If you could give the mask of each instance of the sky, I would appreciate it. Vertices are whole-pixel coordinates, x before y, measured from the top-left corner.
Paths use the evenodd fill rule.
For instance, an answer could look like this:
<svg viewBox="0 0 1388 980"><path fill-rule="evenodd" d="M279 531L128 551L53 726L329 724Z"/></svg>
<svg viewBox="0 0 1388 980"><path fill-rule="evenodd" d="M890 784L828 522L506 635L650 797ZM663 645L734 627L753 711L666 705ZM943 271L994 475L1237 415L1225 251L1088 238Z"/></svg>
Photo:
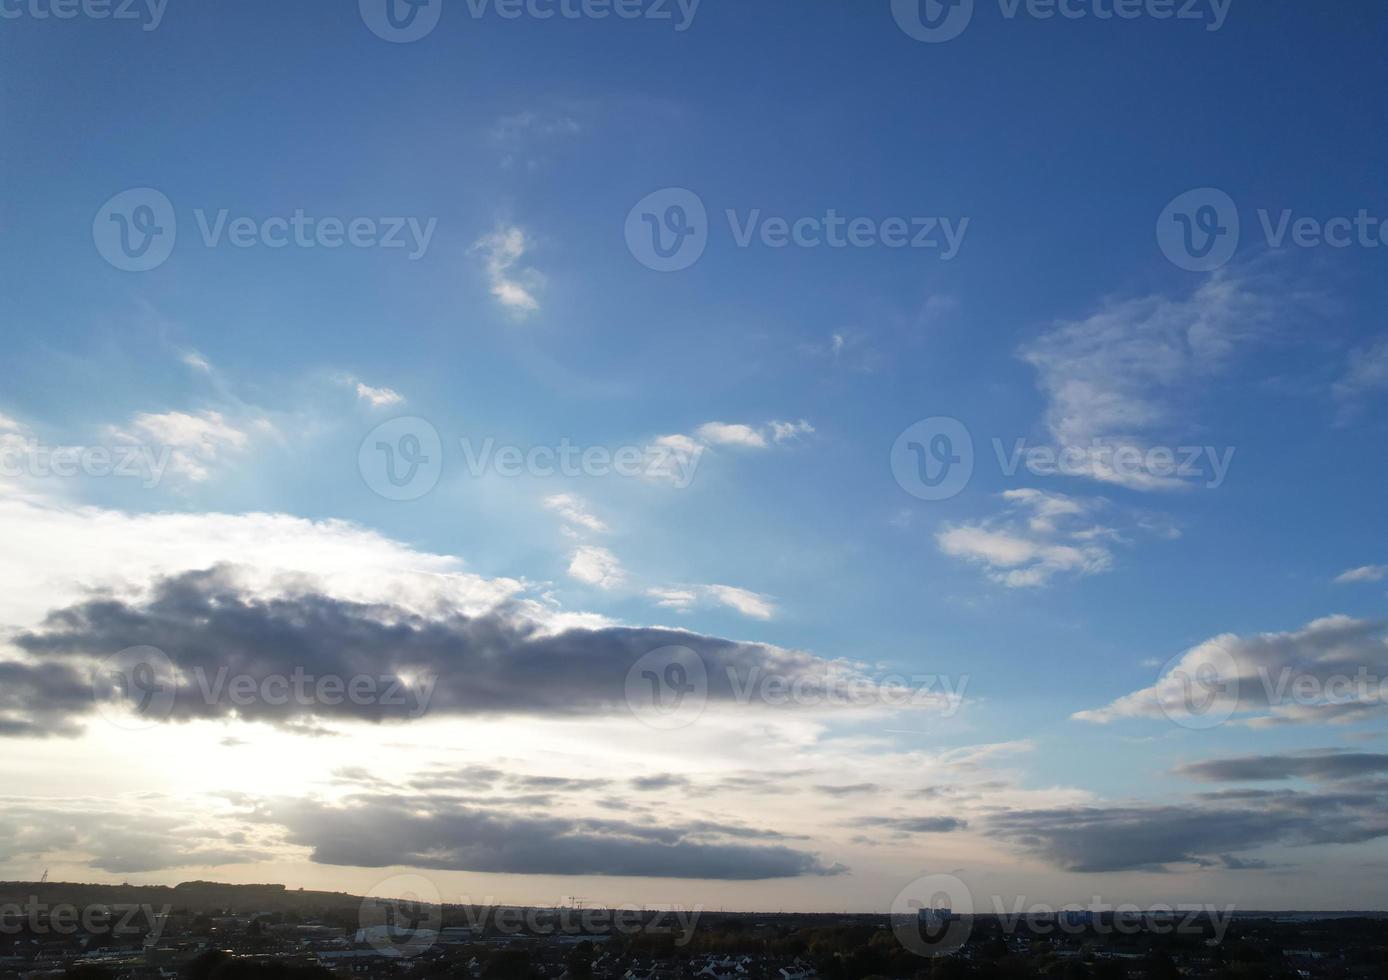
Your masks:
<svg viewBox="0 0 1388 980"><path fill-rule="evenodd" d="M5 348L0 418L0 878L169 883L197 878L367 892L411 875L450 900L882 911L941 874L964 890L955 907L1102 901L1334 909L1386 907L1388 539L1383 503L1388 406L1388 208L1379 70L1388 21L1376 5L1233 0L890 0L730 3L713 0L363 0L336 4L4 1L0 2L0 322Z"/></svg>

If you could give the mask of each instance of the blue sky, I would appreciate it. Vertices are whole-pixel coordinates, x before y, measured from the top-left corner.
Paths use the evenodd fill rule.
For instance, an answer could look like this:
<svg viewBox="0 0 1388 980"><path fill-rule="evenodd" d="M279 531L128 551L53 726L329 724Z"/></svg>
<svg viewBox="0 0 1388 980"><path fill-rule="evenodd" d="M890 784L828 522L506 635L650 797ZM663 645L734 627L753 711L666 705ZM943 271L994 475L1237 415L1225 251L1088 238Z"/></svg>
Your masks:
<svg viewBox="0 0 1388 980"><path fill-rule="evenodd" d="M966 843L938 834L854 844L838 829L799 828L825 863L852 867L852 889L836 874L705 893L720 899L886 908L898 885L885 866L1006 868L1007 830L986 833L990 813L1124 804L1183 805L1204 786L1171 770L1194 761L1323 750L1372 754L1377 717L1191 730L1138 709L1102 722L1073 718L1154 686L1167 662L1214 637L1290 633L1304 668L1332 614L1370 624L1336 664L1382 665L1384 600L1385 247L1270 247L1257 214L1388 219L1377 74L1386 25L1370 4L1232 3L1224 21L1139 18L1038 18L981 0L961 37L925 44L897 26L891 3L701 3L684 31L670 21L476 16L451 0L426 38L389 44L354 9L256 3L207 8L171 2L158 21L41 18L29 4L0 25L6 104L0 148L6 371L0 406L16 444L171 446L174 465L152 490L126 479L20 477L14 500L66 513L74 545L39 563L53 594L8 612L11 634L78 600L78 589L257 559L206 530L215 515L345 521L401 549L389 571L446 555L482 581L515 580L550 614L634 628L661 626L861 664L865 677L928 672L967 679L966 708L940 718L820 720L813 736L769 736L758 761L769 770L819 744L830 783L871 757L886 772L1005 755L1005 791L973 801ZM1027 892L1043 897L1094 887L1158 896L1175 891L1271 904L1291 876L1311 905L1383 904L1371 881L1333 881L1324 867L1384 868L1382 842L1332 845L1268 831L1254 871L1153 858L1153 867L1087 870L1055 849L1031 855ZM1102 443L1234 452L1218 487L1000 471L992 442L1048 447ZM689 487L647 478L470 475L460 445L651 447L675 436L701 454ZM434 229L424 249L205 246L196 214L416 219ZM963 232L958 249L738 246L727 210L738 216L945 219ZM358 470L358 447L392 417L423 418L442 438L442 478L418 500L384 500ZM1199 187L1227 193L1243 225L1238 252L1216 271L1188 272L1164 255L1154 229L1172 199ZM630 250L623 230L636 202L667 187L691 190L707 210L707 251L684 271L653 272ZM893 444L911 424L939 416L959 420L975 444L974 476L949 500L919 500L893 476ZM104 203L129 188L154 188L171 203L179 231L168 260L144 273L115 269L93 242ZM140 514L179 524L186 551L123 572L132 543L80 546L82 521L138 521ZM297 871L303 882L371 883L316 858ZM775 823L777 811L730 797L719 805L749 823ZM305 764L336 772L339 751L307 738ZM39 796L66 800L82 777L76 761ZM551 897L524 874L502 876L516 899ZM615 900L670 891L626 880L605 892ZM859 820L918 804L865 798ZM24 743L71 762L71 743L49 737ZM24 557L11 559L10 581L40 577ZM725 765L713 745L685 767ZM147 869L150 879L178 878L187 864ZM255 859L207 864L233 876Z"/></svg>

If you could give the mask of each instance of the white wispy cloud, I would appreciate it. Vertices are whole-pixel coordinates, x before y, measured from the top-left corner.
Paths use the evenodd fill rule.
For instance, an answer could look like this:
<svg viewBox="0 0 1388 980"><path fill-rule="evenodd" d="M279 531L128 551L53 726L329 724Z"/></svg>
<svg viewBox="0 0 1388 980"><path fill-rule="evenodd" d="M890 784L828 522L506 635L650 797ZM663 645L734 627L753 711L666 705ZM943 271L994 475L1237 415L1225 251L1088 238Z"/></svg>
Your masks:
<svg viewBox="0 0 1388 980"><path fill-rule="evenodd" d="M1349 356L1343 376L1333 385L1332 392L1342 405L1342 421L1347 420L1357 412L1363 399L1376 392L1388 390L1388 338L1383 338L1373 343L1356 349Z"/></svg>
<svg viewBox="0 0 1388 980"><path fill-rule="evenodd" d="M586 501L574 494L562 493L549 496L544 501L545 507L559 514L562 519L575 528L595 533L604 533L608 531L608 525L590 511Z"/></svg>
<svg viewBox="0 0 1388 980"><path fill-rule="evenodd" d="M375 408L387 407L401 404L405 401L404 397L396 391L388 387L374 387L359 381L354 384L357 398Z"/></svg>
<svg viewBox="0 0 1388 980"><path fill-rule="evenodd" d="M696 430L696 436L705 443L712 445L738 446L746 448L766 449L767 443L766 437L758 430L746 424L734 423L710 422L702 425Z"/></svg>
<svg viewBox="0 0 1388 980"><path fill-rule="evenodd" d="M745 589L731 586L714 584L710 585L690 585L655 587L647 590L647 595L663 607L687 613L702 603L712 603L731 608L748 617L765 620L773 619L777 612L774 602L770 597Z"/></svg>
<svg viewBox="0 0 1388 980"><path fill-rule="evenodd" d="M1109 571L1114 563L1110 545L1121 538L1114 529L1094 522L1094 514L1106 506L1105 500L1079 498L1027 488L1003 492L1004 512L981 522L946 525L935 536L942 553L982 565L992 580L1009 587L1044 586L1059 574L1091 575Z"/></svg>
<svg viewBox="0 0 1388 980"><path fill-rule="evenodd" d="M540 307L536 294L544 283L543 276L534 268L520 265L529 248L529 241L524 229L516 225L499 227L473 244L469 251L481 255L492 294L500 304L517 315L525 315L538 311Z"/></svg>
<svg viewBox="0 0 1388 980"><path fill-rule="evenodd" d="M1094 479L1139 490L1173 490L1191 485L1178 476L1113 465L1114 451L1145 453L1151 446L1180 437L1185 428L1182 409L1228 366L1238 348L1267 331L1277 306L1250 282L1231 274L1217 274L1183 297L1159 296L1107 301L1095 312L1082 320L1057 322L1018 353L1038 371L1038 383L1047 400L1046 424L1058 447L1088 454L1089 465L1082 470Z"/></svg>
<svg viewBox="0 0 1388 980"><path fill-rule="evenodd" d="M111 437L124 442L150 444L168 449L170 453L169 471L195 482L202 482L210 477L214 469L229 457L247 449L254 435L273 436L277 433L272 423L262 418L232 421L218 411L206 410L198 413L178 412L136 414L125 426L110 426Z"/></svg>
<svg viewBox="0 0 1388 980"><path fill-rule="evenodd" d="M759 425L713 421L702 424L696 429L693 437L682 437L707 446L726 446L759 450L768 448L774 444L785 444L815 433L815 427L805 419L795 421L785 421L775 420Z"/></svg>
<svg viewBox="0 0 1388 980"><path fill-rule="evenodd" d="M1376 582L1381 581L1388 576L1388 565L1366 565L1344 571L1334 579L1335 583L1342 584L1370 582Z"/></svg>
<svg viewBox="0 0 1388 980"><path fill-rule="evenodd" d="M213 368L209 360L202 354L195 350L190 349L181 352L180 359L185 365L194 370L203 373L208 374L212 373Z"/></svg>

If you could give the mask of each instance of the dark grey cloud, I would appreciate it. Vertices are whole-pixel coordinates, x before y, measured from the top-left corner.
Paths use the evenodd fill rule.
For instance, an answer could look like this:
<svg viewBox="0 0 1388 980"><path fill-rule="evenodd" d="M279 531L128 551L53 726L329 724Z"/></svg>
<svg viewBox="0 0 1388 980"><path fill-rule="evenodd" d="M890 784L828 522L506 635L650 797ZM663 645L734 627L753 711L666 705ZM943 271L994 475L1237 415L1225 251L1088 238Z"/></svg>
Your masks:
<svg viewBox="0 0 1388 980"><path fill-rule="evenodd" d="M947 833L967 829L968 825L966 820L950 816L924 816L922 817L868 817L855 822L856 826L883 828L903 833Z"/></svg>
<svg viewBox="0 0 1388 980"><path fill-rule="evenodd" d="M92 670L102 659L129 647L152 646L166 654L180 676L167 717L173 720L236 717L314 732L322 721L354 719L376 722L411 719L423 708L431 714L580 716L626 712L626 675L639 658L663 647L682 646L697 652L707 667L708 700L732 704L749 677L771 674L802 679L808 691L830 674L824 662L808 654L672 629L616 627L548 632L513 605L476 616L453 613L427 617L393 606L352 602L309 592L263 599L238 588L233 569L217 568L177 575L157 582L146 602L100 597L50 613L40 628L18 634L12 641L27 658L0 663L0 735L74 735L80 730L75 720L93 712ZM291 677L297 673L314 678L376 678L393 683L402 678L437 678L427 698L419 685L396 692L397 700L291 698L280 704L259 697L237 704L231 685L216 679Z"/></svg>
<svg viewBox="0 0 1388 980"><path fill-rule="evenodd" d="M818 792L833 797L839 798L870 794L878 792L881 788L878 784L867 782L855 784L841 785L817 785L813 788Z"/></svg>
<svg viewBox="0 0 1388 980"><path fill-rule="evenodd" d="M1242 856L1263 847L1360 843L1388 836L1388 783L1372 782L1327 792L1239 791L1202 794L1195 802L1166 805L1101 806L1006 811L990 816L987 822L988 834L1007 840L1054 865L1069 871L1090 872L1133 870L1168 871L1183 865L1235 869L1259 866L1259 859Z"/></svg>
<svg viewBox="0 0 1388 980"><path fill-rule="evenodd" d="M41 862L55 852L84 854L89 866L118 876L200 866L215 866L266 860L269 854L248 845L244 833L220 831L201 822L155 812L115 810L104 806L50 804L33 800L9 798L0 802L0 861Z"/></svg>
<svg viewBox="0 0 1388 980"><path fill-rule="evenodd" d="M416 868L516 874L583 875L749 880L843 873L843 866L823 864L814 854L781 845L749 844L744 841L780 838L775 832L705 821L668 825L614 819L523 815L504 808L462 801L455 797L361 794L333 804L310 800L268 801L255 806L255 818L285 827L288 842L309 847L316 863L362 867L408 866Z"/></svg>
<svg viewBox="0 0 1388 980"><path fill-rule="evenodd" d="M630 780L630 785L637 791L648 792L674 788L682 788L690 785L689 779L683 776L669 773L663 773L647 776L635 777Z"/></svg>
<svg viewBox="0 0 1388 980"><path fill-rule="evenodd" d="M1298 778L1316 780L1344 780L1388 772L1388 754L1346 752L1328 748L1327 750L1281 755L1261 755L1212 760L1183 765L1174 770L1177 774L1208 781L1230 782L1271 781Z"/></svg>

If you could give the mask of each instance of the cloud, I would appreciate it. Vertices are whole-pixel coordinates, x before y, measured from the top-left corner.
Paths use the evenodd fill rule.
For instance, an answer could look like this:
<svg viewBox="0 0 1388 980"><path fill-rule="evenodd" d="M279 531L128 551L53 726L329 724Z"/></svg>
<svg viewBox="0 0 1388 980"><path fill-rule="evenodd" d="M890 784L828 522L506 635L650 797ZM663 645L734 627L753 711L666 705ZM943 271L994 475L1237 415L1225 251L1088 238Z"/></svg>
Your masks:
<svg viewBox="0 0 1388 980"><path fill-rule="evenodd" d="M396 604L336 599L315 589L313 581L299 576L274 595L248 588L236 569L225 567L162 578L137 600L101 595L52 612L37 629L21 630L11 639L23 659L0 661L0 733L15 735L70 735L94 711L93 670L105 657L127 648L153 646L168 656L170 675L153 678L147 689L168 692L154 721L230 718L276 724L289 729L326 721L404 722L430 715L577 717L612 716L625 701L627 673L642 655L666 647L689 647L705 662L709 704L734 705L756 677L779 676L826 704L834 684L872 684L852 666L762 644L742 643L680 630L635 627L555 628L536 621L524 603L506 603L477 615L439 605L422 614ZM253 691L269 690L267 679L296 677L342 679L371 678L377 692L396 691L396 697L353 698L316 696L316 679L307 685L308 697L240 696L229 678L250 677Z"/></svg>
<svg viewBox="0 0 1388 980"><path fill-rule="evenodd" d="M1268 845L1301 846L1360 843L1388 836L1388 825L1381 816L1388 801L1388 784L1380 782L1359 784L1337 783L1333 789L1317 792L1244 790L1202 794L1199 802L1164 805L1095 806L1005 811L987 818L987 831L1067 871L1094 872L1137 870L1164 872L1183 866L1237 870L1267 866L1264 861L1236 856ZM1207 779L1282 778L1265 774L1286 772L1288 759L1316 757L1272 757L1266 768L1250 759L1206 763L1195 774ZM1323 771L1323 778L1346 779L1363 772L1381 772L1379 765L1348 761ZM1324 759L1350 758L1327 752Z"/></svg>
<svg viewBox="0 0 1388 980"><path fill-rule="evenodd" d="M869 817L855 822L855 826L874 827L909 834L931 834L961 831L968 828L968 822L960 818L949 816L928 816L924 817Z"/></svg>
<svg viewBox="0 0 1388 980"><path fill-rule="evenodd" d="M138 805L121 810L87 800L43 799L4 797L0 801L0 861L20 859L39 860L53 853L83 854L91 867L116 875L136 874L191 867L218 866L268 860L269 854L240 844L245 838L211 829L206 814L197 817L171 814L169 805Z"/></svg>
<svg viewBox="0 0 1388 980"><path fill-rule="evenodd" d="M558 513L562 519L575 528L595 533L605 533L608 529L607 525L600 519L591 513L586 502L576 495L564 493L549 496L544 501L545 507Z"/></svg>
<svg viewBox="0 0 1388 980"><path fill-rule="evenodd" d="M760 449L767 446L766 438L761 432L745 424L733 424L718 422L711 422L701 425L696 431L697 436L707 444L735 446Z"/></svg>
<svg viewBox="0 0 1388 980"><path fill-rule="evenodd" d="M780 845L756 845L740 842L739 837L765 838L768 834L721 824L698 823L661 825L605 819L517 814L509 808L468 803L453 797L361 794L334 805L312 800L276 800L257 805L256 819L286 827L289 842L311 848L314 863L366 867L400 866L493 873L548 875L586 875L729 880L755 880L844 873L842 865L827 866L812 854Z"/></svg>
<svg viewBox="0 0 1388 980"><path fill-rule="evenodd" d="M569 575L579 581L608 590L619 587L625 583L627 576L618 558L607 548L594 545L583 545L576 549L572 556L568 570Z"/></svg>
<svg viewBox="0 0 1388 980"><path fill-rule="evenodd" d="M404 397L394 390L387 387L373 387L358 381L355 386L357 397L374 408L386 407L401 404L405 401Z"/></svg>
<svg viewBox="0 0 1388 980"><path fill-rule="evenodd" d="M873 794L878 792L882 789L878 784L867 782L863 783L842 785L817 785L813 788L818 792L832 797L839 798Z"/></svg>
<svg viewBox="0 0 1388 980"><path fill-rule="evenodd" d="M501 227L475 242L469 251L481 254L492 294L503 307L518 315L525 316L540 309L535 293L543 286L543 276L534 269L520 266L520 262L530 248L524 228L514 225Z"/></svg>
<svg viewBox="0 0 1388 980"><path fill-rule="evenodd" d="M206 357L196 350L189 349L180 353L180 360L188 367L203 374L211 374L213 370L211 363Z"/></svg>
<svg viewBox="0 0 1388 980"><path fill-rule="evenodd" d="M816 429L804 419L794 422L773 420L762 426L754 426L742 423L708 422L698 427L695 434L701 443L712 446L729 446L747 449L765 450L772 444L783 444L814 433Z"/></svg>
<svg viewBox="0 0 1388 980"><path fill-rule="evenodd" d="M1347 417L1358 409L1358 403L1371 394L1388 388L1388 338L1381 338L1373 343L1359 348L1351 353L1343 377L1335 383L1332 390L1335 397L1342 402Z"/></svg>
<svg viewBox="0 0 1388 980"><path fill-rule="evenodd" d="M1388 754L1355 753L1337 749L1322 749L1287 755L1260 755L1212 760L1182 765L1173 770L1176 774L1206 781L1274 781L1292 779L1331 780L1346 780L1371 775L1388 773Z"/></svg>
<svg viewBox="0 0 1388 980"><path fill-rule="evenodd" d="M127 443L150 444L170 450L170 470L194 482L206 481L226 457L246 451L254 435L275 435L275 429L267 420L257 419L241 423L232 422L217 411L209 410L194 414L177 411L159 414L143 413L135 415L125 427L111 427L112 438Z"/></svg>
<svg viewBox="0 0 1388 980"><path fill-rule="evenodd" d="M528 110L502 117L493 125L488 135L490 142L501 151L501 165L503 169L523 169L530 173L538 172L548 161L535 150L559 139L577 136L584 127L570 115L562 113L550 113Z"/></svg>
<svg viewBox="0 0 1388 980"><path fill-rule="evenodd" d="M700 604L712 603L731 608L748 617L765 620L773 619L777 612L774 602L770 597L738 587L714 584L710 585L686 585L649 588L646 594L662 606L682 612L689 612Z"/></svg>
<svg viewBox="0 0 1388 980"><path fill-rule="evenodd" d="M1191 699L1211 699L1205 709L1256 727L1368 720L1381 716L1385 707L1383 679L1388 676L1388 640L1384 636L1385 623L1336 615L1315 620L1297 631L1244 636L1223 633L1189 649L1152 685L1122 697L1101 708L1077 712L1074 719L1106 724L1120 719L1182 717L1191 714Z"/></svg>
<svg viewBox="0 0 1388 980"><path fill-rule="evenodd" d="M745 589L723 585L707 585L700 588L715 601L733 609L749 617L765 620L773 618L776 612L775 606L768 597Z"/></svg>
<svg viewBox="0 0 1388 980"><path fill-rule="evenodd" d="M1017 489L1000 495L1007 505L1001 514L981 522L945 525L935 536L942 553L982 565L992 580L1009 587L1046 586L1058 574L1086 576L1109 571L1113 562L1110 544L1121 539L1113 529L1092 522L1094 513L1106 506L1103 500L1078 498L1031 489Z"/></svg>
<svg viewBox="0 0 1388 980"><path fill-rule="evenodd" d="M1268 331L1277 304L1256 292L1252 283L1223 272L1203 281L1188 297L1157 296L1104 302L1096 312L1079 321L1058 321L1018 353L1038 374L1038 383L1047 400L1046 424L1059 449L1086 455L1088 463L1081 470L1095 480L1147 491L1180 489L1191 485L1179 476L1113 464L1114 451L1145 453L1156 441L1167 440L1184 428L1183 409L1227 367L1237 349Z"/></svg>
<svg viewBox="0 0 1388 980"><path fill-rule="evenodd" d="M1367 565L1347 570L1343 572L1334 579L1334 583L1341 584L1372 582L1378 582L1388 576L1388 565Z"/></svg>

